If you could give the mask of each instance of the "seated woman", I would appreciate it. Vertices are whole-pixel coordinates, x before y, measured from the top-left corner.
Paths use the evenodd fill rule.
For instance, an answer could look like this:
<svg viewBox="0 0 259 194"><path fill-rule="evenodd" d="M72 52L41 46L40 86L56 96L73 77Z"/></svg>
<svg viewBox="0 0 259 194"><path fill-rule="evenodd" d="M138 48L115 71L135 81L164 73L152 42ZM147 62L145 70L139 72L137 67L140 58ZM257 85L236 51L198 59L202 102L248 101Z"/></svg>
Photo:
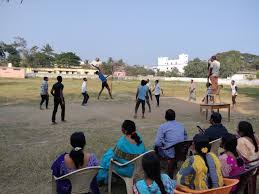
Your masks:
<svg viewBox="0 0 259 194"><path fill-rule="evenodd" d="M169 176L165 174L161 174L160 167L160 161L156 154L151 152L143 156L142 161L142 167L144 171L145 178L144 179L137 182L133 187L133 193L136 194L174 194L174 190L176 186L176 181L172 180L171 180Z"/></svg>
<svg viewBox="0 0 259 194"><path fill-rule="evenodd" d="M123 136L119 139L114 148L111 148L106 151L101 160L100 165L104 168L100 170L99 170L97 178L98 182L100 182L104 181L106 185L108 181L108 172L110 164L110 161L112 158L120 163L125 163L135 158L139 155L145 152L145 148L141 138L138 132L136 132L136 127L134 122L130 120L125 120L122 125L122 130ZM134 165L128 165L125 167L117 167L115 168L116 172L123 176L131 177L134 169Z"/></svg>
<svg viewBox="0 0 259 194"><path fill-rule="evenodd" d="M91 153L88 153L83 150L85 146L86 142L85 137L83 132L76 132L71 135L70 139L70 143L73 148L69 154L68 153L64 153L59 156L53 163L51 167L52 171L52 174L57 177L60 177L71 172L81 168L94 166L98 166L98 160L97 160L95 155ZM59 180L56 182L57 188L57 193L60 194L67 194L71 193L71 184L69 180ZM96 178L94 178L91 184L91 189L93 194L100 194L99 189L97 183Z"/></svg>
<svg viewBox="0 0 259 194"><path fill-rule="evenodd" d="M186 159L177 175L177 183L188 187L194 190L202 190L219 187L223 186L223 179L221 171L221 165L219 160L214 153L210 152L210 148L209 139L206 135L202 134L198 134L194 136L193 141L196 154Z"/></svg>
<svg viewBox="0 0 259 194"><path fill-rule="evenodd" d="M224 177L233 176L238 174L244 171L244 162L243 160L239 155L236 149L237 145L237 139L235 135L229 133L222 137L222 145L226 152L219 157L221 164L222 168L221 170Z"/></svg>
<svg viewBox="0 0 259 194"><path fill-rule="evenodd" d="M238 126L238 135L241 137L236 141L238 141L237 146L237 150L242 157L248 162L259 158L259 154L258 147L259 143L257 138L254 135L253 127L252 127L251 123L250 123L246 121L241 121ZM258 164L258 162L253 162L252 165Z"/></svg>

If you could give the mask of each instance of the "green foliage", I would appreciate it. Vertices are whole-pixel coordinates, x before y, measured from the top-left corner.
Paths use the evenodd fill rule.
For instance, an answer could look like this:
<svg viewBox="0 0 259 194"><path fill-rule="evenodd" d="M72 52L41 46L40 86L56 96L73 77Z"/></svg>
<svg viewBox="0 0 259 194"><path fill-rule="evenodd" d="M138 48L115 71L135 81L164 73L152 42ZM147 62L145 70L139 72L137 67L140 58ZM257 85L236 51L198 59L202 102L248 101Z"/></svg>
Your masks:
<svg viewBox="0 0 259 194"><path fill-rule="evenodd" d="M207 67L207 62L203 61L198 58L196 58L193 60L188 62L188 65L184 67L185 73L183 74L187 77L198 78L203 78L207 77L208 72Z"/></svg>
<svg viewBox="0 0 259 194"><path fill-rule="evenodd" d="M53 57L49 56L44 53L41 53L39 52L34 55L34 59L32 65L32 67L49 67L53 66L52 61L54 60Z"/></svg>
<svg viewBox="0 0 259 194"><path fill-rule="evenodd" d="M67 52L63 53L56 55L55 59L55 63L60 67L66 67L75 66L79 66L80 64L80 57L75 54L75 53L70 52Z"/></svg>
<svg viewBox="0 0 259 194"><path fill-rule="evenodd" d="M133 65L135 66L126 66L125 70L127 75L130 76L144 75L142 76L150 75L154 75L155 73L154 71L150 69L146 69L145 67L141 66Z"/></svg>
<svg viewBox="0 0 259 194"><path fill-rule="evenodd" d="M224 78L228 77L238 72L239 71L251 71L255 70L256 65L259 64L259 56L257 56L252 54L244 53L240 53L239 51L231 50L233 51L229 51L216 54L217 58L218 58L221 64L220 76Z"/></svg>
<svg viewBox="0 0 259 194"><path fill-rule="evenodd" d="M257 71L256 76L257 79L259 79L259 71Z"/></svg>
<svg viewBox="0 0 259 194"><path fill-rule="evenodd" d="M178 69L177 68L173 68L175 69L172 69L172 71L168 71L164 72L165 71L159 71L159 69L156 73L157 76L161 76L164 77L162 76L169 77L180 77L181 75Z"/></svg>

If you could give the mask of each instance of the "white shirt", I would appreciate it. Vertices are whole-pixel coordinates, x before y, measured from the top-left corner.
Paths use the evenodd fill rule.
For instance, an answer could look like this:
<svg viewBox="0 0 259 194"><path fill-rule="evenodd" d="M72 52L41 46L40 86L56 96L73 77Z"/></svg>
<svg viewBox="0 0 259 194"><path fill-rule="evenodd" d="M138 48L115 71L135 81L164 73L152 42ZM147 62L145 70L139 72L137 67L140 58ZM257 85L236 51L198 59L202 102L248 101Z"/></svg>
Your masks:
<svg viewBox="0 0 259 194"><path fill-rule="evenodd" d="M237 93L236 86L237 88L236 84L232 85L231 83L231 89L232 93L231 91L232 95L232 96L237 95Z"/></svg>
<svg viewBox="0 0 259 194"><path fill-rule="evenodd" d="M155 87L155 95L160 95L161 89L159 84L156 84Z"/></svg>
<svg viewBox="0 0 259 194"><path fill-rule="evenodd" d="M41 85L40 94L43 95L47 95L48 93L48 82L44 80L43 80Z"/></svg>
<svg viewBox="0 0 259 194"><path fill-rule="evenodd" d="M190 93L191 91L194 92L196 88L196 87L195 83L190 83L189 89Z"/></svg>
<svg viewBox="0 0 259 194"><path fill-rule="evenodd" d="M83 81L82 86L82 93L88 92L87 91L87 86L86 81Z"/></svg>
<svg viewBox="0 0 259 194"><path fill-rule="evenodd" d="M151 89L151 85L149 81L146 85L148 88L149 89Z"/></svg>
<svg viewBox="0 0 259 194"><path fill-rule="evenodd" d="M212 68L212 76L214 76L219 77L220 71L220 62L216 60L215 59L212 63L210 60L209 64L210 62L210 68Z"/></svg>

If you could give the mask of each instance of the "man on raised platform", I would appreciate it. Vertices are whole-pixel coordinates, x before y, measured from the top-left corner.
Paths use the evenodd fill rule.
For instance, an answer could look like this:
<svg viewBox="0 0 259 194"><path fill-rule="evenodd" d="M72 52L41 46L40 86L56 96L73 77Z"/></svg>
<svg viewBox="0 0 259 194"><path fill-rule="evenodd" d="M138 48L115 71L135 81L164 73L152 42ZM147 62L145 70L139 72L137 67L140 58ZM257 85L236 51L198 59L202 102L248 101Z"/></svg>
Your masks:
<svg viewBox="0 0 259 194"><path fill-rule="evenodd" d="M204 134L208 136L210 140L211 141L215 140L219 138L221 138L226 134L228 133L227 129L223 126L221 122L222 118L220 113L214 112L211 115L210 120L211 126L207 129L205 130Z"/></svg>

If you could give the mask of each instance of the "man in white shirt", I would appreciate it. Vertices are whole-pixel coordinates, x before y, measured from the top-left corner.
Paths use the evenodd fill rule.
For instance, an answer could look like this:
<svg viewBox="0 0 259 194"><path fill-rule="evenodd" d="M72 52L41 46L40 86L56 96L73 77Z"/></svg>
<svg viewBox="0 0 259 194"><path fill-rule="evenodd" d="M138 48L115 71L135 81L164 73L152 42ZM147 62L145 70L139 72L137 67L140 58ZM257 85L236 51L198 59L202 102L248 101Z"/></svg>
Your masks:
<svg viewBox="0 0 259 194"><path fill-rule="evenodd" d="M156 80L155 83L155 88L151 91L155 91L155 94L154 92L156 99L157 103L157 107L159 107L160 101L160 97L161 91L163 95L163 91L159 84L159 80Z"/></svg>
<svg viewBox="0 0 259 194"><path fill-rule="evenodd" d="M48 77L44 77L41 85L40 95L41 95L40 109L42 110L42 105L44 102L45 100L46 102L46 109L48 109L49 94L48 93Z"/></svg>
<svg viewBox="0 0 259 194"><path fill-rule="evenodd" d="M84 107L87 103L89 98L89 96L87 92L87 82L86 84L87 80L86 78L83 78L82 89L81 89L83 97L82 107L83 105Z"/></svg>
<svg viewBox="0 0 259 194"><path fill-rule="evenodd" d="M189 101L193 100L196 101L196 87L194 82L192 78L189 88Z"/></svg>
<svg viewBox="0 0 259 194"><path fill-rule="evenodd" d="M208 68L208 78L210 79L212 86L212 90L213 94L216 94L218 90L218 80L220 72L220 63L217 59L216 56L212 56L210 60L208 62L209 67Z"/></svg>

